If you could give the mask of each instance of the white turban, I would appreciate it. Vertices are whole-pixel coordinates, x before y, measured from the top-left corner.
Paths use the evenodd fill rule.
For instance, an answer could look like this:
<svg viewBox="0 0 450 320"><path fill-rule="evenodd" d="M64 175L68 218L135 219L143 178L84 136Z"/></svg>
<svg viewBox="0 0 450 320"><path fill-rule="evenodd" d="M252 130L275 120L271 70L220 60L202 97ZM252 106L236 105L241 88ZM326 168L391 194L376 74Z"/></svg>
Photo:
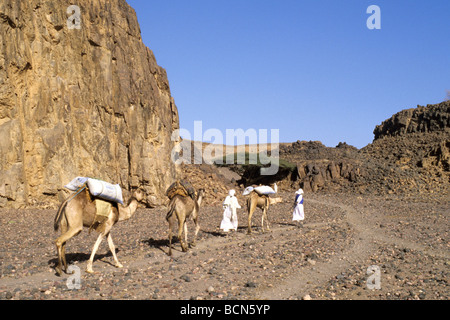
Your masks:
<svg viewBox="0 0 450 320"><path fill-rule="evenodd" d="M231 197L235 195L235 190L230 190L229 192L229 196L231 196Z"/></svg>

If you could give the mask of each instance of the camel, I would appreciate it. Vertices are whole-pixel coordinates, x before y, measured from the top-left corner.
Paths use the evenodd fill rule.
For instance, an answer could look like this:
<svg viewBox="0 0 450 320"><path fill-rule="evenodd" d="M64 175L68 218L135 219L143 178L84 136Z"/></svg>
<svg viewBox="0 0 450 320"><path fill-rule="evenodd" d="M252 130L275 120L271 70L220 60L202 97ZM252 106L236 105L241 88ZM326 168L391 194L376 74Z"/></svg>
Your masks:
<svg viewBox="0 0 450 320"><path fill-rule="evenodd" d="M251 222L252 216L258 206L263 212L262 215L262 221L261 223L263 233L264 231L264 221L266 219L267 231L270 231L270 227L269 220L267 216L267 212L271 204L282 203L282 198L279 197L275 198L271 198L268 196L263 196L254 191L252 191L247 199L248 224L248 229L247 234L251 234L252 232L251 228L252 224Z"/></svg>
<svg viewBox="0 0 450 320"><path fill-rule="evenodd" d="M55 269L58 275L62 275L62 263L64 266L64 272L67 273L67 266L65 254L66 241L82 232L83 227L92 228L96 215L96 207L95 203L92 199L87 188L86 188L74 196L73 194L62 203L58 211L54 221L54 227L55 231L61 230L61 236L57 238L55 242L58 256L58 264ZM96 231L100 233L94 246L89 260L87 264L86 272L93 273L92 266L96 251L104 238L106 237L117 268L123 267L117 258L113 241L110 233L111 229L118 221L122 221L130 219L136 211L138 204L144 197L142 190L138 189L131 198L127 207L111 202L112 206L107 218Z"/></svg>
<svg viewBox="0 0 450 320"><path fill-rule="evenodd" d="M178 195L174 196L171 200L169 206L169 211L165 217L169 224L169 250L168 255L172 256L172 230L175 223L175 219L178 219L178 231L177 238L180 242L183 252L188 252L187 241L187 219L192 218L195 225L195 229L193 241L190 243L190 247L195 247L197 235L200 229L198 218L199 211L204 195L204 190L200 189L198 193L196 201L194 201L191 197ZM184 230L184 242L182 239L182 234Z"/></svg>

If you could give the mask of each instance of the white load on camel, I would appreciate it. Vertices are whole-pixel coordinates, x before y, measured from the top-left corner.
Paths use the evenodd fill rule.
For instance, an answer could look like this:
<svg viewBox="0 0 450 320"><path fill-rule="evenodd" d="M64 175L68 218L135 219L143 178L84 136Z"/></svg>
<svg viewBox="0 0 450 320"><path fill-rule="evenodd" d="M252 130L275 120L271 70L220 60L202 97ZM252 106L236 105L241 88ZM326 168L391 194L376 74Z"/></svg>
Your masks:
<svg viewBox="0 0 450 320"><path fill-rule="evenodd" d="M74 179L66 185L64 187L69 190L71 191L75 191L82 187L87 181L89 179L85 177L78 177Z"/></svg>
<svg viewBox="0 0 450 320"><path fill-rule="evenodd" d="M76 191L82 187L86 184L91 195L98 198L105 200L119 203L123 205L123 199L121 187L117 184L111 184L101 180L91 178L83 177L77 177L64 187L72 191Z"/></svg>
<svg viewBox="0 0 450 320"><path fill-rule="evenodd" d="M260 195L265 195L276 194L277 192L277 186L275 183L274 188L273 188L269 186L259 186L255 187L251 186L246 188L243 193L244 196L249 194L253 191L257 192Z"/></svg>

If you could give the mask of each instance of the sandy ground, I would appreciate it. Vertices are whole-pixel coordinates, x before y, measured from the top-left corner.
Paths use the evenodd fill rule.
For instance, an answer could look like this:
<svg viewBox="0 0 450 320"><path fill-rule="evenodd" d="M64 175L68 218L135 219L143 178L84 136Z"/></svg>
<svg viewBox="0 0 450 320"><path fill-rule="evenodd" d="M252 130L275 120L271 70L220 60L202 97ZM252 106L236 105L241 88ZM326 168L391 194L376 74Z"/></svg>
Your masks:
<svg viewBox="0 0 450 320"><path fill-rule="evenodd" d="M118 257L125 268L115 268L106 241L100 246L93 266L95 274L87 274L84 270L97 235L86 230L68 242L67 249L68 264L80 268L80 289L66 285L74 276L65 274L60 277L55 275L56 252L54 242L58 234L53 231L54 210L0 210L0 299L15 300L89 299L214 300L230 299L234 300L265 299L274 300L307 299L317 300L364 299L376 300L395 299L449 299L450 293L448 282L450 260L449 241L449 224L450 202L446 200L429 202L408 202L394 196L380 197L316 194L305 194L305 220L300 226L292 223L291 200L272 206L269 210L271 232L261 232L260 210L253 217L253 235L248 235L245 209L238 210L240 226L238 231L225 235L218 230L222 216L221 207L201 207L201 229L196 246L183 254L178 243L174 244L174 257L168 257L168 225L165 220L166 209L139 209L132 219L117 224L112 231ZM189 222L189 237L193 235L193 223ZM367 271L373 265L378 272ZM291 194L281 194L286 199L290 199Z"/></svg>

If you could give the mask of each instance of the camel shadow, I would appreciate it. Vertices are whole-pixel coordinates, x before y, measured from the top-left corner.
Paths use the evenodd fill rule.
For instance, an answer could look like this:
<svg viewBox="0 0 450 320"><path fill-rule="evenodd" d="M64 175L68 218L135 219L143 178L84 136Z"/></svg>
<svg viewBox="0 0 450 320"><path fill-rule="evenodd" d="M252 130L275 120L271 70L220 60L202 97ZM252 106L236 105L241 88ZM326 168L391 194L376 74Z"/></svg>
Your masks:
<svg viewBox="0 0 450 320"><path fill-rule="evenodd" d="M169 240L167 239L155 239L151 238L146 240L142 240L141 243L148 245L151 248L155 248L160 250L166 254L168 254L169 244ZM172 236L172 250L182 252L180 249L180 251L173 245L181 242L176 238L176 236Z"/></svg>
<svg viewBox="0 0 450 320"><path fill-rule="evenodd" d="M279 222L278 225L287 226L297 226L299 225L293 222Z"/></svg>
<svg viewBox="0 0 450 320"><path fill-rule="evenodd" d="M151 238L146 240L141 240L141 243L148 245L151 248L155 248L160 250L166 253L164 249L162 248L168 248L169 244L169 240L167 239L155 239ZM174 236L172 243L178 242L178 240Z"/></svg>
<svg viewBox="0 0 450 320"><path fill-rule="evenodd" d="M73 262L84 262L89 260L90 256L90 254L84 253L69 253L67 254L66 255L66 261L68 266L69 266L75 263ZM108 249L108 252L103 254L99 254L97 253L94 258L94 262L98 260L102 260L105 258L112 257L112 253ZM52 267L52 268L56 268L56 267L58 263L58 258L56 257L57 258L53 258L48 261L48 265ZM113 266L115 265L111 263L110 262L105 260L101 262L107 263ZM116 249L116 253L120 251L117 247Z"/></svg>
<svg viewBox="0 0 450 320"><path fill-rule="evenodd" d="M223 232L213 231L202 231L205 233L215 237L224 237L227 235Z"/></svg>

